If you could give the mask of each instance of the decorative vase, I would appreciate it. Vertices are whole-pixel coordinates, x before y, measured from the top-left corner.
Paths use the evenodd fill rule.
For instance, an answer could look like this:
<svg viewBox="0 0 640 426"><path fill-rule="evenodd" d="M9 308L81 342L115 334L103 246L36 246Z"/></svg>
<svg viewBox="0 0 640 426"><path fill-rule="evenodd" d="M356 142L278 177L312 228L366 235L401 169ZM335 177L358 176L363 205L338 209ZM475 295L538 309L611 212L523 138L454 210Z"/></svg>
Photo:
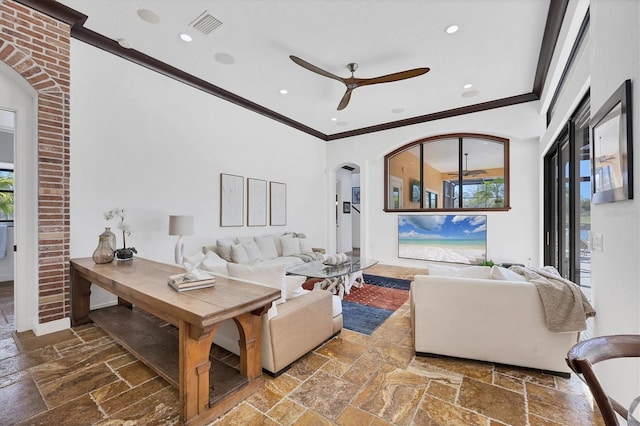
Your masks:
<svg viewBox="0 0 640 426"><path fill-rule="evenodd" d="M92 256L93 259L96 264L104 264L112 262L114 258L115 253L110 244L109 236L102 234L99 237L99 243L97 247Z"/></svg>
<svg viewBox="0 0 640 426"><path fill-rule="evenodd" d="M101 234L99 235L103 236L103 235L108 237L109 239L109 243L113 251L117 250L116 249L116 236L110 229L110 227L105 227L105 231Z"/></svg>

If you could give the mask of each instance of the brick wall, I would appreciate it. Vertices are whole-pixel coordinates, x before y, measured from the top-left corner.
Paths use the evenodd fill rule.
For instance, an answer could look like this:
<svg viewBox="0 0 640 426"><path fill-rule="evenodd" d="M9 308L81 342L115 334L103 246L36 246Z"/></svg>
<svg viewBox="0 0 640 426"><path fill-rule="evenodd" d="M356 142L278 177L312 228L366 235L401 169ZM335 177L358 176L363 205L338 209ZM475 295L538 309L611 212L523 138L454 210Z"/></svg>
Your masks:
<svg viewBox="0 0 640 426"><path fill-rule="evenodd" d="M68 25L9 0L0 0L0 59L23 77L36 91L38 96L37 113L38 130L37 134L38 200L38 321L44 323L70 316L69 268L68 270L70 228L69 205L69 142L70 30Z"/></svg>

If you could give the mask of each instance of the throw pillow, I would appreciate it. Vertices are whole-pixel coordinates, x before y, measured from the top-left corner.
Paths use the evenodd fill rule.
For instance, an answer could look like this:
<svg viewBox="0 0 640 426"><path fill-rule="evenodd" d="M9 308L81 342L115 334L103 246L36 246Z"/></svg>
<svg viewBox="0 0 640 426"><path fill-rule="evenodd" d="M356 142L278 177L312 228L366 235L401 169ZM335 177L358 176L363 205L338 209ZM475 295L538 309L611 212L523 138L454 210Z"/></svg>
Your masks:
<svg viewBox="0 0 640 426"><path fill-rule="evenodd" d="M231 254L231 246L237 243L234 241L236 240L229 238L225 239L218 239L216 243L216 250L218 254L224 259L230 262L232 261Z"/></svg>
<svg viewBox="0 0 640 426"><path fill-rule="evenodd" d="M304 253L309 253L313 251L312 249L311 242L306 238L299 238L300 251Z"/></svg>
<svg viewBox="0 0 640 426"><path fill-rule="evenodd" d="M230 263L228 266L229 273L231 276L254 282L258 284L279 289L281 292L281 299L276 303L282 303L286 300L285 277L286 270L284 265L262 266L245 265Z"/></svg>
<svg viewBox="0 0 640 426"><path fill-rule="evenodd" d="M302 285L305 281L306 277L302 276L288 275L285 278L285 299L288 300L298 297L306 292L302 287Z"/></svg>
<svg viewBox="0 0 640 426"><path fill-rule="evenodd" d="M252 240L251 242L247 243L243 243L242 246L244 247L249 259L249 262L253 262L262 260L262 256L261 252L256 243Z"/></svg>
<svg viewBox="0 0 640 426"><path fill-rule="evenodd" d="M206 254L204 260L202 261L201 268L207 271L222 274L228 275L227 262L212 251L208 250Z"/></svg>
<svg viewBox="0 0 640 426"><path fill-rule="evenodd" d="M284 239L288 239L293 238L292 234L288 233L281 236L277 238L275 238L275 244L277 249L278 255L278 257L283 256L283 248L282 244Z"/></svg>
<svg viewBox="0 0 640 426"><path fill-rule="evenodd" d="M272 259L278 257L278 251L276 246L275 239L273 235L267 235L263 236L259 236L254 238L256 244L260 250L264 259Z"/></svg>
<svg viewBox="0 0 640 426"><path fill-rule="evenodd" d="M512 281L522 281L526 282L526 278L524 276L517 273L506 268L495 265L491 267L491 277L492 279Z"/></svg>
<svg viewBox="0 0 640 426"><path fill-rule="evenodd" d="M301 253L299 242L299 239L295 238L281 238L282 246L282 250L283 256L290 256L296 254Z"/></svg>
<svg viewBox="0 0 640 426"><path fill-rule="evenodd" d="M237 263L249 263L250 259L245 248L242 244L236 244L231 247L231 256L232 262Z"/></svg>

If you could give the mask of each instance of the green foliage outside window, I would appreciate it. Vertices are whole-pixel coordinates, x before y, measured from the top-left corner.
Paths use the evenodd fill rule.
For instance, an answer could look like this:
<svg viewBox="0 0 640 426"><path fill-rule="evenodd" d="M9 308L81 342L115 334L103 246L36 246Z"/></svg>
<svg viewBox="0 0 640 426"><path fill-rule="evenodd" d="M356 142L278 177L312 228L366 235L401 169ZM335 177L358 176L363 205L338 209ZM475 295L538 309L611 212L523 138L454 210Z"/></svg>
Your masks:
<svg viewBox="0 0 640 426"><path fill-rule="evenodd" d="M2 171L0 174L0 220L13 220L14 206L14 179L12 171Z"/></svg>

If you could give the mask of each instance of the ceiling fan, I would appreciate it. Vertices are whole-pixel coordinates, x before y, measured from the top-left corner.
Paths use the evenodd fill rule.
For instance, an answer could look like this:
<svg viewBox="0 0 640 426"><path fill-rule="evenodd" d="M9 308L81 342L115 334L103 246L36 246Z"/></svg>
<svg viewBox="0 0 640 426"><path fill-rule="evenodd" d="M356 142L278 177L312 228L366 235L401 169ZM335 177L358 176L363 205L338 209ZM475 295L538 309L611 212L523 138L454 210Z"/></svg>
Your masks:
<svg viewBox="0 0 640 426"><path fill-rule="evenodd" d="M302 67L323 76L337 80L343 83L347 88L336 110L343 110L348 104L350 100L352 91L357 88L362 86L397 81L414 77L427 73L431 68L418 68L372 78L357 78L353 76L358 67L358 63L348 63L347 68L351 73L351 77L347 78L342 78L309 63L291 54L290 59L297 64Z"/></svg>
<svg viewBox="0 0 640 426"><path fill-rule="evenodd" d="M464 176L474 176L484 174L488 173L486 172L488 171L480 169L474 170L468 170L468 153L465 153L465 168L462 174ZM457 171L456 173L447 173L450 175L458 175Z"/></svg>

